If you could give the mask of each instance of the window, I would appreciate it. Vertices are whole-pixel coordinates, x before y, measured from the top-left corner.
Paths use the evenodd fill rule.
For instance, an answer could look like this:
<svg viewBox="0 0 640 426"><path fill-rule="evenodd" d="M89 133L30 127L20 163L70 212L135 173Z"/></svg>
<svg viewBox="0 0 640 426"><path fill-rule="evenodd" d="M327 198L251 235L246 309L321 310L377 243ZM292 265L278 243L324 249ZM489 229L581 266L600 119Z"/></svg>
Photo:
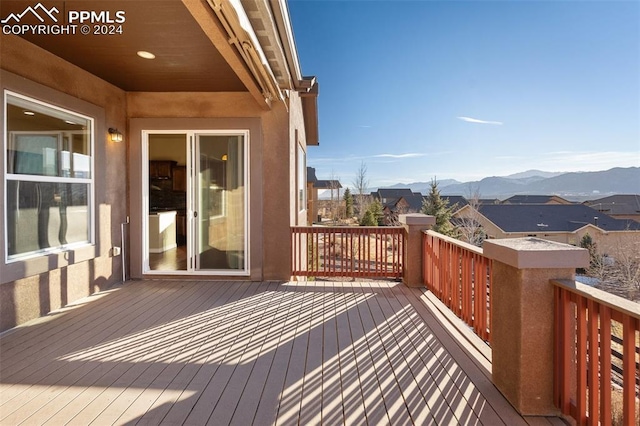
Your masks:
<svg viewBox="0 0 640 426"><path fill-rule="evenodd" d="M6 187L5 218L7 261L40 254L93 242L93 211L92 207L93 181L93 149L94 119L7 91L5 95L6 131L5 139L6 167L5 181Z"/></svg>
<svg viewBox="0 0 640 426"><path fill-rule="evenodd" d="M298 210L302 211L306 210L306 154L304 150L301 145L298 145L297 161L298 165L298 175L297 179L298 183Z"/></svg>

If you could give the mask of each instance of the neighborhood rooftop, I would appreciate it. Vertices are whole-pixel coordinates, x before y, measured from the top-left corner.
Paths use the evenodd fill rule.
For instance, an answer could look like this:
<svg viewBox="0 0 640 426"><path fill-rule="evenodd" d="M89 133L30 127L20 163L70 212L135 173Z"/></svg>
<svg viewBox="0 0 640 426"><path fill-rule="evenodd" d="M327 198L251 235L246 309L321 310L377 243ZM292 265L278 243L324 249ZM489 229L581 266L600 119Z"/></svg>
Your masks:
<svg viewBox="0 0 640 426"><path fill-rule="evenodd" d="M630 220L620 220L601 213L587 206L579 204L566 205L542 204L509 204L487 205L479 205L479 212L505 232L572 232L589 225L595 226L606 231L640 230L640 223Z"/></svg>

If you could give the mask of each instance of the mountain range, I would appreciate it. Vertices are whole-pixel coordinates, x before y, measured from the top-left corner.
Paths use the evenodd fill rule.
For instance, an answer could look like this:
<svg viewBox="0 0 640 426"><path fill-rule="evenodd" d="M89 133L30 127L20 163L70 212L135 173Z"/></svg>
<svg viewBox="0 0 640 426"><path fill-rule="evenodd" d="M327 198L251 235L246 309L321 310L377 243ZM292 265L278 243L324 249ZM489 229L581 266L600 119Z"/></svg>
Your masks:
<svg viewBox="0 0 640 426"><path fill-rule="evenodd" d="M537 170L531 170L502 177L494 176L471 182L461 182L449 179L438 181L438 187L442 195L460 195L468 197L478 193L480 198L492 198L505 199L514 195L557 195L573 201L581 201L589 199L596 199L615 194L640 194L640 167L614 168L606 171L590 172L548 172ZM416 182L408 184L395 184L390 188L409 188L424 195L428 194L430 190L430 182Z"/></svg>

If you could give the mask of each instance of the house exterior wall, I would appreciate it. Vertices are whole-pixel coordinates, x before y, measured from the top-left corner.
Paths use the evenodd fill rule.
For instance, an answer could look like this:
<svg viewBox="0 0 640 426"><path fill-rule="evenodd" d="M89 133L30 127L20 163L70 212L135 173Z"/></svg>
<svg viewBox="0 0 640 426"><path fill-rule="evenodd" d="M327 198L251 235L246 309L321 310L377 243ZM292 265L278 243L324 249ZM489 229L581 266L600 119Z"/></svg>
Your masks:
<svg viewBox="0 0 640 426"><path fill-rule="evenodd" d="M306 193L306 163L304 166L304 182L298 182L298 147L301 147L305 154L305 159L307 150L303 111L300 95L296 92L290 92L289 107L290 112L289 117L290 163L295 169L297 173L290 173L290 203L291 213L289 217L292 218L290 225L302 226L307 225L307 206L305 202L301 207L298 199L298 185L303 185Z"/></svg>
<svg viewBox="0 0 640 426"><path fill-rule="evenodd" d="M5 264L4 243L0 249L0 330L5 330L35 318L122 281L123 262L129 268L134 278L142 278L142 203L141 130L161 130L236 129L249 130L250 186L249 214L250 218L250 279L255 281L270 280L286 280L290 278L290 225L306 223L306 209L298 210L296 202L296 159L298 143L306 151L302 104L298 93L292 92L287 105L275 100L270 110L264 110L249 92L207 93L161 93L127 92L16 36L0 35L0 88L9 90L91 116L95 119L94 176L95 244L68 251ZM122 247L121 226L130 218L129 255L126 260L120 255L112 256L112 247ZM107 130L111 127L118 128L124 135L123 143L111 143ZM4 150L0 171L4 177L6 154ZM4 226L0 226L0 240L5 242ZM0 196L5 197L3 184L0 188ZM0 114L5 115L3 102Z"/></svg>
<svg viewBox="0 0 640 426"><path fill-rule="evenodd" d="M270 112L259 108L248 93L149 93L133 92L127 94L128 112L131 122L131 182L139 182L143 176L135 177L140 174L141 148L140 132L143 128L166 129L233 129L246 128L250 130L250 220L251 280L287 280L290 274L289 245L289 227L295 205L295 170L291 168L295 163L295 142L290 129L289 114L283 104L275 104ZM132 187L131 199L132 207L132 219L142 208L140 187L136 193ZM141 256L140 236L132 234L132 256ZM141 277L141 258L132 257L132 273ZM132 229L137 228L132 221Z"/></svg>
<svg viewBox="0 0 640 426"><path fill-rule="evenodd" d="M617 215L619 214L613 215L614 214L610 214L608 215L617 219L628 220L633 220L637 222L640 222L640 214L625 214Z"/></svg>
<svg viewBox="0 0 640 426"><path fill-rule="evenodd" d="M111 246L121 246L120 224L126 221L127 205L122 196L127 191L126 168L126 143L113 143L108 140L107 128L112 126L123 130L126 126L126 101L125 92L81 69L18 37L4 35L0 36L0 87L55 105L93 116L95 120L94 173L95 244L68 251L5 264L4 243L0 249L0 330L5 330L32 319L121 281L122 256L111 257ZM2 224L0 231L0 241L7 241L4 232L5 211L1 208ZM1 173L4 179L6 163L6 153L3 146ZM5 200L4 185L0 185L0 197ZM0 107L0 115L4 117L4 101ZM3 120L0 131L4 135L6 131Z"/></svg>
<svg viewBox="0 0 640 426"><path fill-rule="evenodd" d="M630 231L612 231L606 232L592 225L588 225L574 232L555 232L551 233L539 232L534 232L508 233L504 232L494 224L481 215L477 215L476 219L486 231L489 238L494 239L518 238L536 236L534 237L556 242L579 246L581 239L588 233L596 244L599 253L609 255L615 257L615 253L627 250L635 250L637 253L640 248L640 231L628 230Z"/></svg>

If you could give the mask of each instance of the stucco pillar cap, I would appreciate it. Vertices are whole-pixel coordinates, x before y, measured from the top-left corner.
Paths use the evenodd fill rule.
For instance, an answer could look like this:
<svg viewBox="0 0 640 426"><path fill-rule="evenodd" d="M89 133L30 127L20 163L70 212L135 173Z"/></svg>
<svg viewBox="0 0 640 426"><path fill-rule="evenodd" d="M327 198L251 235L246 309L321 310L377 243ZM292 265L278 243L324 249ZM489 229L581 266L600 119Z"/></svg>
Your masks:
<svg viewBox="0 0 640 426"><path fill-rule="evenodd" d="M420 213L409 213L407 214L400 214L399 219L400 223L405 225L409 225L430 226L436 224L436 217L427 215Z"/></svg>
<svg viewBox="0 0 640 426"><path fill-rule="evenodd" d="M511 239L484 240L483 248L484 256L519 269L558 269L587 267L589 263L589 255L588 250L565 244L534 238L515 238Z"/></svg>

